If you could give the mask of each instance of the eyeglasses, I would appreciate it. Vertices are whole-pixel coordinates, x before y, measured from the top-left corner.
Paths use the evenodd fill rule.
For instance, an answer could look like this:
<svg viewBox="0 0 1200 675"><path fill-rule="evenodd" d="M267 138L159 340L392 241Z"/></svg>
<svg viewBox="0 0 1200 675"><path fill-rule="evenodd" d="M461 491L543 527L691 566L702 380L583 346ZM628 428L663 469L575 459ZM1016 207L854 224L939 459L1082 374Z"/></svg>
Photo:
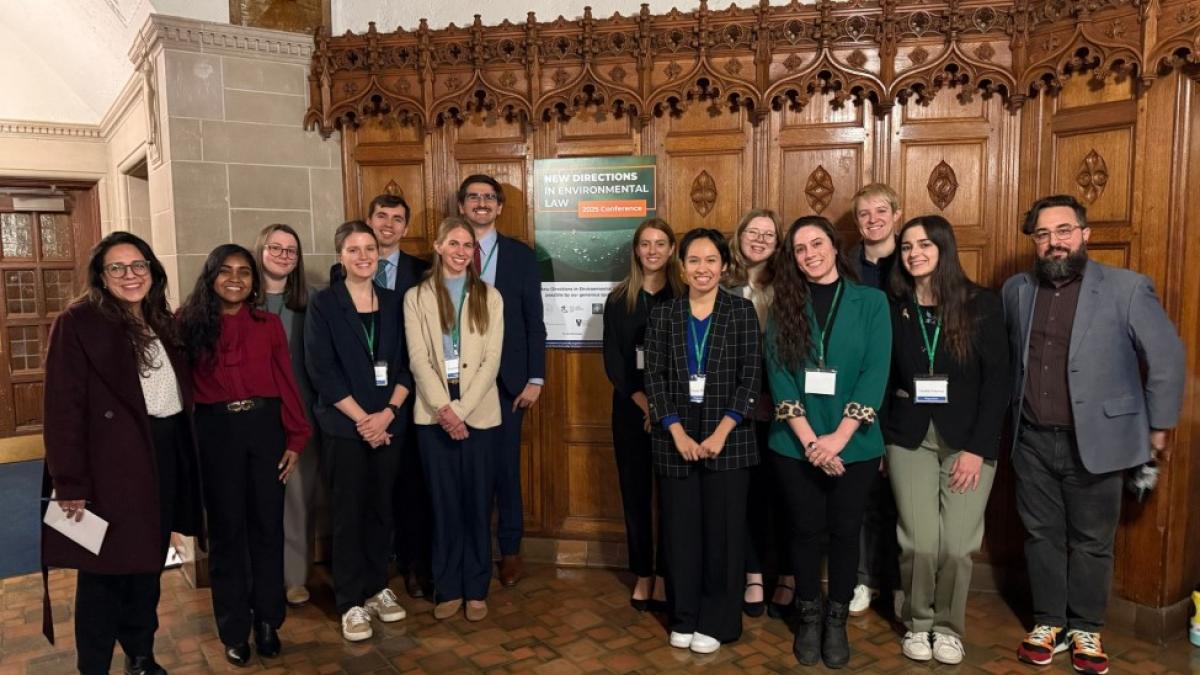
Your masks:
<svg viewBox="0 0 1200 675"><path fill-rule="evenodd" d="M282 258L286 260L298 258L298 249L294 247L285 247L276 243L270 243L265 246L266 250L273 256Z"/></svg>
<svg viewBox="0 0 1200 675"><path fill-rule="evenodd" d="M1063 225L1053 230L1041 229L1034 231L1031 236L1034 241L1038 244L1044 244L1048 242L1053 235L1054 240L1061 241L1068 239L1076 229L1082 229L1082 226L1076 225Z"/></svg>
<svg viewBox="0 0 1200 675"><path fill-rule="evenodd" d="M498 196L496 192L480 193L476 193L472 192L465 195L465 201L486 202L493 203L498 201Z"/></svg>
<svg viewBox="0 0 1200 675"><path fill-rule="evenodd" d="M743 236L752 241L756 240L768 243L775 241L777 235L772 231L748 229L743 230Z"/></svg>
<svg viewBox="0 0 1200 675"><path fill-rule="evenodd" d="M132 270L134 275L138 277L143 277L147 275L150 269L150 262L146 260L137 260L128 264L116 262L102 266L105 273L109 278L119 279L126 276L127 270Z"/></svg>

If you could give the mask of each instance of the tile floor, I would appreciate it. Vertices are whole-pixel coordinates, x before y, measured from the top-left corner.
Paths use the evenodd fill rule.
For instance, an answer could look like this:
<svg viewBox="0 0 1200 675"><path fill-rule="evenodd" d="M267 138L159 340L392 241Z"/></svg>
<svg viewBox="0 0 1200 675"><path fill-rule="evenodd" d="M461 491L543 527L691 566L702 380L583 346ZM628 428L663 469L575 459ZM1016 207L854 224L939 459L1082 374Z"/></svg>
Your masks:
<svg viewBox="0 0 1200 675"><path fill-rule="evenodd" d="M644 673L682 672L755 673L802 671L790 654L791 635L785 623L765 617L747 620L743 639L703 658L668 646L662 617L629 608L626 572L530 566L519 586L508 590L493 584L489 618L475 625L460 617L441 623L432 618L432 604L398 593L409 612L407 620L377 628L373 639L353 645L341 640L328 585L315 583L313 603L291 612L281 632L285 650L279 659L254 659L250 667L241 670L226 663L214 628L208 591L190 589L177 569L165 574L156 657L173 674L218 672L313 673L424 673L531 672L547 675L587 672ZM1014 650L1023 632L1019 618L997 594L977 594L970 599L966 662L956 667L916 664L901 656L896 629L876 612L849 622L854 656L847 671L866 673L1071 673L1066 655L1060 655L1052 668L1034 669L1015 660ZM41 586L38 574L4 579L0 588L0 675L74 673L71 613L75 573L58 571L50 576L59 645L51 647L41 635ZM1183 640L1161 647L1110 631L1105 636L1113 673L1200 673L1200 651ZM113 672L121 672L122 659L118 649Z"/></svg>

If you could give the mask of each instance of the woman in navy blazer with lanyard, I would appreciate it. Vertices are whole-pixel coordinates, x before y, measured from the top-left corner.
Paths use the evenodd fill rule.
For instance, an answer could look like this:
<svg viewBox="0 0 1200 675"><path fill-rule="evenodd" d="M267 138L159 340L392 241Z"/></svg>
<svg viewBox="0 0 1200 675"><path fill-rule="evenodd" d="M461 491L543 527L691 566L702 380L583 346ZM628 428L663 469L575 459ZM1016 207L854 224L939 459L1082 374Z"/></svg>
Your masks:
<svg viewBox="0 0 1200 675"><path fill-rule="evenodd" d="M688 288L688 295L657 305L652 311L646 337L647 346L645 381L653 426L652 449L654 466L660 482L669 573L667 580L671 646L699 653L714 653L723 643L739 639L741 632L746 507L750 468L758 463L759 455L753 427L744 421L757 402L760 386L761 359L758 321L751 301L720 291L719 281L730 260L730 250L722 234L712 229L695 229L684 236L679 249Z"/></svg>
<svg viewBox="0 0 1200 675"><path fill-rule="evenodd" d="M318 397L314 412L323 435L323 471L329 484L333 525L333 570L335 597L344 639L357 642L372 637L371 616L385 622L402 620L407 614L387 585L393 514L392 494L399 462L399 449L407 413L404 407L412 386L406 349L400 295L373 284L378 265L378 244L374 231L363 221L349 221L336 228L333 244L346 274L311 299L305 326L306 364Z"/></svg>

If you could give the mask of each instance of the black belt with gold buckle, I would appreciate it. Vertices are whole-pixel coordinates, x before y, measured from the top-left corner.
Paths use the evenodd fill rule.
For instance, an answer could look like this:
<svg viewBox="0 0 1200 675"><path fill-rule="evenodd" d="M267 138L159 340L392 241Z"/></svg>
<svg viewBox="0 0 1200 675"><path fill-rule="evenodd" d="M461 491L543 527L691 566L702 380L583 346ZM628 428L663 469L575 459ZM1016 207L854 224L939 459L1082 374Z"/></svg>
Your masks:
<svg viewBox="0 0 1200 675"><path fill-rule="evenodd" d="M241 400L228 401L223 403L205 404L198 404L197 407L211 413L222 414L231 414L251 411L263 406L268 400L260 397L255 397Z"/></svg>

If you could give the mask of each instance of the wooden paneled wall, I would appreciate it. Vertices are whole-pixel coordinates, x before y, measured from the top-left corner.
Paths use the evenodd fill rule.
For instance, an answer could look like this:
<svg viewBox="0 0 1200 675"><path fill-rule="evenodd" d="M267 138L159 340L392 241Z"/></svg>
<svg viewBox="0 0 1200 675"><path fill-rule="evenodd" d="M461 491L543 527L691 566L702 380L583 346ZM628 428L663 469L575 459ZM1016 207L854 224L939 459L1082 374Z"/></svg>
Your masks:
<svg viewBox="0 0 1200 675"><path fill-rule="evenodd" d="M658 157L659 211L679 233L701 225L730 233L745 210L772 207L789 220L814 212L830 217L853 242L850 197L864 183L883 180L898 189L906 216L941 213L955 225L964 266L974 279L993 288L1032 263L1032 244L1018 232L1022 213L1035 198L1058 191L1076 195L1088 206L1093 258L1145 272L1153 279L1189 347L1190 374L1183 420L1173 437L1160 490L1143 506L1128 502L1118 542L1115 592L1142 606L1163 607L1182 599L1200 577L1200 428L1196 355L1200 350L1200 285L1185 260L1200 261L1200 191L1191 186L1200 175L1200 104L1193 50L1200 14L1185 4L1051 2L1011 5L921 3L918 9L888 1L863 10L863 3L710 12L650 17L540 24L462 29L318 38L308 125L343 133L346 214L358 217L370 197L381 192L402 193L415 208L405 249L425 254L439 218L455 211L454 192L463 176L490 173L504 184L507 200L499 226L504 233L533 242L532 166L535 158L649 154ZM528 535L594 541L622 541L622 516L609 430L610 391L597 350L551 350L546 389L525 427L523 477ZM984 555L996 566L1021 568L1023 536L1014 510L1012 469L1004 463L991 501ZM600 38L604 26L633 31L635 41L654 48L602 64L604 51L579 46ZM694 25L685 47L670 47L673 26ZM759 33L732 35L716 19L760 27ZM738 84L737 73L753 68L758 88ZM917 14L932 16L938 29L916 30ZM556 56L550 34L573 36ZM804 81L778 84L815 63ZM693 77L671 94L661 83ZM504 49L519 47L520 56L503 60ZM992 6L994 25L980 26ZM465 56L445 51L461 43ZM459 93L441 98L438 86Z"/></svg>

